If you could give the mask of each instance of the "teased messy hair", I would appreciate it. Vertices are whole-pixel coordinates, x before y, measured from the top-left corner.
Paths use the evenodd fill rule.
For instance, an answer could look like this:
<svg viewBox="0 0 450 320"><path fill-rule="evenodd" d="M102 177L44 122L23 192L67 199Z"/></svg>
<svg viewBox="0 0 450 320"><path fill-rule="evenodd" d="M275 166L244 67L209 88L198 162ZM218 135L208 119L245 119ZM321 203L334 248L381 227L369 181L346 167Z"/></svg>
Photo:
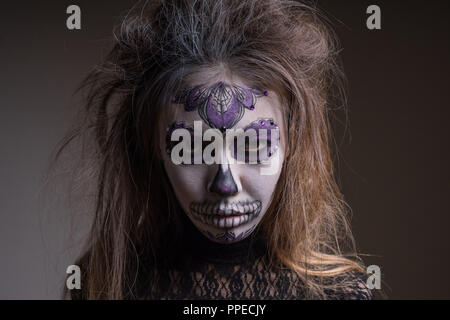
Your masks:
<svg viewBox="0 0 450 320"><path fill-rule="evenodd" d="M292 269L303 279L311 295L324 294L324 280L353 270L363 270L356 253L347 217L348 210L335 182L330 144L329 111L344 105L343 76L338 63L336 38L316 10L297 1L281 0L210 0L154 1L131 11L114 31L114 45L108 56L85 79L82 88L87 94L82 123L63 143L60 153L72 142L82 138L94 162L86 162L91 170L95 167L95 216L85 252L78 262L84 266L86 279L84 285L85 297L96 299L118 299L130 296L136 277L140 255L147 251L154 259L155 265L164 264L176 247L177 239L166 234L183 236L179 221L180 207L164 172L159 147L158 121L170 101L170 97L183 85L183 80L201 70L221 66L250 85L275 91L281 99L287 126L286 156L272 202L260 225L260 230L267 241L272 265Z"/></svg>

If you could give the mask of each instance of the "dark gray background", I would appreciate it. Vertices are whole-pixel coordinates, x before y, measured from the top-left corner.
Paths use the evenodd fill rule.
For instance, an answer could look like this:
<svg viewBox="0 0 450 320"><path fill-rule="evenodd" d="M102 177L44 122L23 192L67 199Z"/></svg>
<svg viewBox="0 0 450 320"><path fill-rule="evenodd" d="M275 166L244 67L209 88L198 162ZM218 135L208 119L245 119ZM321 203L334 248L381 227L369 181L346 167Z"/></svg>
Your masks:
<svg viewBox="0 0 450 320"><path fill-rule="evenodd" d="M365 257L366 263L381 265L385 291L391 299L450 298L450 213L448 207L449 191L449 97L448 78L449 72L448 1L339 1L325 0L317 2L332 18L344 49L342 55L350 85L349 108L351 140L348 135L343 139L343 126L336 125L337 141L341 142L339 168L339 175L344 194L353 210L353 227L359 250L373 256ZM46 186L44 178L51 152L69 127L74 108L79 100L71 95L80 81L108 50L112 27L135 1L16 1L3 4L0 13L0 244L0 299L59 299L66 268L80 250L79 240L86 230L87 223L72 225L73 209L69 211L63 188ZM65 28L66 6L76 3L82 8L82 31L70 31ZM382 10L382 31L370 31L365 28L366 9L369 4L379 4Z"/></svg>

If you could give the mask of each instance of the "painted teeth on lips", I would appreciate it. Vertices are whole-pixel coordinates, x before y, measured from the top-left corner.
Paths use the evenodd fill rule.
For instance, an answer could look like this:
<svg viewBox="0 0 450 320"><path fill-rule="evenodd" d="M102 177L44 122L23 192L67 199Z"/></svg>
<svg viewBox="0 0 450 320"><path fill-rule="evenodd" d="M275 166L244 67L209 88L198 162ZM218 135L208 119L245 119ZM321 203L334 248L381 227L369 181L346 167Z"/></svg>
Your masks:
<svg viewBox="0 0 450 320"><path fill-rule="evenodd" d="M203 223L220 228L229 228L236 227L249 222L256 218L261 210L261 201L255 201L253 202L242 202L226 204L219 204L199 203L194 203L190 205L190 209L194 213L195 217Z"/></svg>
<svg viewBox="0 0 450 320"><path fill-rule="evenodd" d="M191 210L198 214L205 215L222 215L220 216L227 215L243 215L248 213L252 213L258 210L261 205L261 201L254 201L252 202L237 202L225 204L223 202L219 204L214 204L208 203L204 204L200 203L194 203L189 206Z"/></svg>

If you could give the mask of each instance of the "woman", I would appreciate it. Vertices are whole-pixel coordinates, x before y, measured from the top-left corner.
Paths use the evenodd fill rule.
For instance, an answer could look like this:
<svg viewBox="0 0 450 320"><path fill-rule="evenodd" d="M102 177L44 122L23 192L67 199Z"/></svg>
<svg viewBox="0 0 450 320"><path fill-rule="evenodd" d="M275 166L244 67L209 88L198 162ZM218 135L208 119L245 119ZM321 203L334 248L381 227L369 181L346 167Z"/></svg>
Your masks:
<svg viewBox="0 0 450 320"><path fill-rule="evenodd" d="M96 188L95 216L86 250L78 262L83 272L82 289L70 291L72 298L97 299L365 299L373 297L365 285L364 269L355 251L342 196L335 183L330 152L328 112L340 102L333 98L342 97L342 74L337 64L335 39L314 10L297 1L279 0L212 0L164 1L152 1L134 14L129 14L115 34L115 45L105 61L89 75L83 85L89 90L82 126L64 143L63 148L77 136L89 137L84 141L95 156ZM208 162L203 158L209 145L223 138L222 148L215 148L211 155L216 161ZM246 134L248 130L257 134L243 140L228 137L227 133ZM258 151L255 161L249 161L253 145ZM203 136L200 145L189 141L199 136ZM209 139L205 137L207 130L213 130Z"/></svg>

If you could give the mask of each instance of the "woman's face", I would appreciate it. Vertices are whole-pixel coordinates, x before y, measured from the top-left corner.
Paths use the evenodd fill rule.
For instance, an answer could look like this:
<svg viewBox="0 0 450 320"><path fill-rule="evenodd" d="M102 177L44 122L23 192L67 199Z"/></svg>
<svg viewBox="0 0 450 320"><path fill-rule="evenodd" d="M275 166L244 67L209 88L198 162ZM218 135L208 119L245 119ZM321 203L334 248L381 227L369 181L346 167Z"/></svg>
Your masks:
<svg viewBox="0 0 450 320"><path fill-rule="evenodd" d="M280 104L274 92L266 91L262 88L250 88L239 80L227 81L209 83L193 82L174 97L173 102L164 114L161 128L162 132L160 146L163 154L164 166L176 196L182 208L199 231L213 241L224 243L238 242L250 235L267 211L280 175L285 153L285 139L284 123ZM185 132L177 137L175 132ZM181 155L183 163L179 164ZM212 156L207 160L207 154Z"/></svg>

